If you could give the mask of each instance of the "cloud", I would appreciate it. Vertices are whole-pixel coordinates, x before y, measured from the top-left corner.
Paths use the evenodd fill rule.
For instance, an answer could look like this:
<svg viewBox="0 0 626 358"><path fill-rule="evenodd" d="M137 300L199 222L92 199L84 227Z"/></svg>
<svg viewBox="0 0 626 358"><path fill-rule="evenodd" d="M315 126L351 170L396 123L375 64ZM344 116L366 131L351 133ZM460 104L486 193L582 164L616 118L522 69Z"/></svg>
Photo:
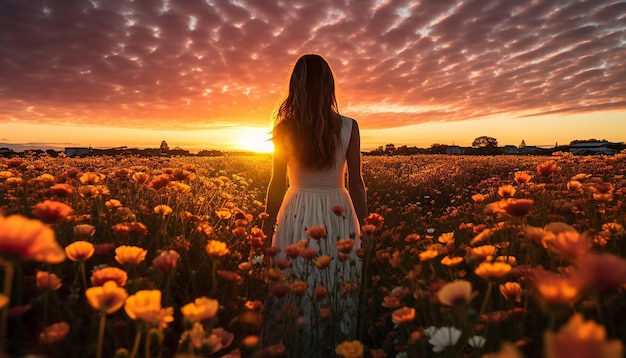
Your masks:
<svg viewBox="0 0 626 358"><path fill-rule="evenodd" d="M358 117L363 128L397 127L412 123L465 120L503 113L524 117L549 113L574 113L626 109L626 2L614 0L579 1L575 0L466 0L413 1L403 0L300 0L290 1L214 0L164 1L142 0L83 0L43 1L0 0L0 122L20 121L51 124L106 125L124 127L185 129L204 128L214 122L236 125L266 125L284 93L291 66L301 53L317 52L329 59L337 78L342 113Z"/></svg>

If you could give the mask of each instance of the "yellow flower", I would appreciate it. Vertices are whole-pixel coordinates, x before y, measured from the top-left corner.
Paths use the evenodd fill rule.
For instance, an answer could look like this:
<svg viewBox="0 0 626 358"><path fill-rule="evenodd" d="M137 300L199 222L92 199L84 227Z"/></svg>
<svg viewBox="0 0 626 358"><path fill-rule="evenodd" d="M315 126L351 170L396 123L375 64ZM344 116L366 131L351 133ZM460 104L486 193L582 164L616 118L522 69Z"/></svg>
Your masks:
<svg viewBox="0 0 626 358"><path fill-rule="evenodd" d="M120 286L125 286L127 281L128 276L126 272L116 267L105 267L94 271L93 272L90 279L92 285L97 286L101 286L108 281L112 280L116 282Z"/></svg>
<svg viewBox="0 0 626 358"><path fill-rule="evenodd" d="M516 282L506 282L506 283L499 285L499 290L503 297L509 300L517 302L521 302L521 298L522 290L520 284Z"/></svg>
<svg viewBox="0 0 626 358"><path fill-rule="evenodd" d="M323 255L323 256L318 257L315 262L315 266L319 269L323 269L327 268L330 264L331 260L331 257L327 255Z"/></svg>
<svg viewBox="0 0 626 358"><path fill-rule="evenodd" d="M229 250L224 242L216 240L209 240L208 245L207 243L206 249L207 253L211 256L224 256L230 254L230 250Z"/></svg>
<svg viewBox="0 0 626 358"><path fill-rule="evenodd" d="M92 257L95 252L95 248L93 244L89 242L85 241L76 241L69 245L65 247L65 253L69 259L75 262L85 261L91 257Z"/></svg>
<svg viewBox="0 0 626 358"><path fill-rule="evenodd" d="M352 341L345 341L340 344L336 347L335 352L339 357L344 358L362 358L364 353L364 347L362 343L356 339Z"/></svg>
<svg viewBox="0 0 626 358"><path fill-rule="evenodd" d="M511 265L501 262L482 262L475 270L475 274L480 277L486 280L492 280L500 278L508 274L511 270Z"/></svg>
<svg viewBox="0 0 626 358"><path fill-rule="evenodd" d="M441 260L441 264L442 264L449 267L455 266L463 262L463 257L456 256L458 257L452 257L446 256Z"/></svg>
<svg viewBox="0 0 626 358"><path fill-rule="evenodd" d="M445 285L436 293L440 303L450 306L455 306L463 304L470 302L473 296L471 283L469 281L461 280L456 281L452 282Z"/></svg>
<svg viewBox="0 0 626 358"><path fill-rule="evenodd" d="M141 320L152 326L157 327L161 329L166 328L168 323L174 320L172 307L165 308L161 308L161 290L141 290L127 298L124 304L124 308L129 317L134 320Z"/></svg>
<svg viewBox="0 0 626 358"><path fill-rule="evenodd" d="M223 220L227 220L231 218L232 214L229 210L226 209L216 210L215 212L219 218Z"/></svg>
<svg viewBox="0 0 626 358"><path fill-rule="evenodd" d="M106 207L111 210L111 209L115 209L123 207L122 206L122 204L120 200L115 199L111 199L107 201L106 200L105 205Z"/></svg>
<svg viewBox="0 0 626 358"><path fill-rule="evenodd" d="M154 207L154 212L163 216L166 216L172 213L174 211L167 205L156 205L158 206Z"/></svg>
<svg viewBox="0 0 626 358"><path fill-rule="evenodd" d="M396 309L392 313L392 319L393 323L398 324L410 323L411 322L415 319L415 309L410 307L404 307Z"/></svg>
<svg viewBox="0 0 626 358"><path fill-rule="evenodd" d="M128 246L124 245L115 249L115 260L122 265L126 265L135 266L144 261L148 251L140 247L134 246Z"/></svg>
<svg viewBox="0 0 626 358"><path fill-rule="evenodd" d="M213 319L217 313L219 306L218 300L213 299L205 297L199 297L201 298L196 298L194 302L184 305L181 309L183 316L187 319L195 322L199 322Z"/></svg>
<svg viewBox="0 0 626 358"><path fill-rule="evenodd" d="M110 314L120 309L124 304L125 299L129 296L124 288L117 285L115 281L111 280L106 282L101 286L90 287L85 292L85 294L89 303L94 309Z"/></svg>
<svg viewBox="0 0 626 358"><path fill-rule="evenodd" d="M65 255L62 249L56 241L55 234L51 228L40 221L27 218L21 215L13 215L6 217L0 215L0 258L7 261L28 260L51 263L59 263L65 260Z"/></svg>
<svg viewBox="0 0 626 358"><path fill-rule="evenodd" d="M439 236L438 241L441 243L446 244L450 242L454 242L454 232L447 232L449 233L444 233Z"/></svg>
<svg viewBox="0 0 626 358"><path fill-rule="evenodd" d="M527 183L531 181L532 177L529 173L520 171L514 173L514 179L518 184L522 184Z"/></svg>
<svg viewBox="0 0 626 358"><path fill-rule="evenodd" d="M498 188L498 195L501 197L507 198L515 196L516 190L512 185L508 184L505 185L503 185Z"/></svg>
<svg viewBox="0 0 626 358"><path fill-rule="evenodd" d="M561 276L541 268L533 270L532 276L535 289L542 300L546 303L552 305L568 305L576 299L580 291L581 282L573 277L569 276Z"/></svg>
<svg viewBox="0 0 626 358"><path fill-rule="evenodd" d="M585 321L583 317L580 313L575 313L563 327L558 332L546 331L544 335L545 347L545 357L550 358L573 357L571 358L584 357L613 358L618 358L623 357L624 351L623 343L617 339L613 340L607 340L605 327L591 320Z"/></svg>
<svg viewBox="0 0 626 358"><path fill-rule="evenodd" d="M92 237L95 233L95 227L91 225L87 224L79 224L74 227L74 232L77 237L84 240L85 239Z"/></svg>
<svg viewBox="0 0 626 358"><path fill-rule="evenodd" d="M91 172L86 172L79 177L80 182L83 184L95 185L100 183L101 181L105 179L105 175L103 174Z"/></svg>

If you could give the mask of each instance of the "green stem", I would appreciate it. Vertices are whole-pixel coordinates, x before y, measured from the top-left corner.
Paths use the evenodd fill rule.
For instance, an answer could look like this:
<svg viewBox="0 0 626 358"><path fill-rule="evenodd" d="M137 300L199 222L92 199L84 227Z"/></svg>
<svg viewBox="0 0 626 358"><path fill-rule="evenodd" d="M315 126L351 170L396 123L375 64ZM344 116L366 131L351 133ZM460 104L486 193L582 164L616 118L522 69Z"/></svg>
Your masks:
<svg viewBox="0 0 626 358"><path fill-rule="evenodd" d="M101 310L100 315L100 321L98 334L97 349L97 358L101 358L102 356L102 352L104 336L104 333L106 321L106 312L103 310Z"/></svg>
<svg viewBox="0 0 626 358"><path fill-rule="evenodd" d="M85 263L86 262L82 261L79 264L79 270L80 272L83 285L83 289L85 290L88 288L87 283L85 269Z"/></svg>
<svg viewBox="0 0 626 358"><path fill-rule="evenodd" d="M486 308L488 302L491 295L492 290L494 283L491 281L489 281L486 293L484 299L482 303L481 309L479 315L479 320Z"/></svg>
<svg viewBox="0 0 626 358"><path fill-rule="evenodd" d="M13 278L14 274L14 267L12 262L4 262L5 275L4 280L3 294L7 297L9 301L2 310L1 316L0 327L0 353L5 351L6 338L7 330L7 324L9 307L12 285Z"/></svg>
<svg viewBox="0 0 626 358"><path fill-rule="evenodd" d="M139 348L139 344L141 339L141 335L142 335L141 329L138 329L136 333L136 334L132 350L130 356L130 358L135 358Z"/></svg>

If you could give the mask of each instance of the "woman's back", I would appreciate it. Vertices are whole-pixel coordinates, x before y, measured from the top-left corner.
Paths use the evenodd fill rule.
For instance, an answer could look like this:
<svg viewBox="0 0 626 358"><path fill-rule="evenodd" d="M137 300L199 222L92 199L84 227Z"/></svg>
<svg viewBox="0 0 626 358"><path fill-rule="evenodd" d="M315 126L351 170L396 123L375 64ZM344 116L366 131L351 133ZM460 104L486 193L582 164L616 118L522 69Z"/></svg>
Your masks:
<svg viewBox="0 0 626 358"><path fill-rule="evenodd" d="M341 141L335 152L335 161L333 167L329 169L311 169L299 164L296 158L292 155L288 155L288 174L290 182L290 186L298 189L321 190L343 188L345 185L345 167L346 153L351 134L353 120L347 117L342 116Z"/></svg>

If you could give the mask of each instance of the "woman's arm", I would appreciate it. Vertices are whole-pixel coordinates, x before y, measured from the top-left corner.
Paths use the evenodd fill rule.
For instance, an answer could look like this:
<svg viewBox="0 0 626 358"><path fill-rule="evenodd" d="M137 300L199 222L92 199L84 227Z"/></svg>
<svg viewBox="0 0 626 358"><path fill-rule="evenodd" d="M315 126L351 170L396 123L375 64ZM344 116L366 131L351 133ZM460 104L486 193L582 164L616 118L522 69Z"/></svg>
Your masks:
<svg viewBox="0 0 626 358"><path fill-rule="evenodd" d="M348 146L347 153L348 183L348 188L360 225L364 225L364 220L368 214L365 186L362 176L360 142L360 132L357 122L353 120L351 138Z"/></svg>
<svg viewBox="0 0 626 358"><path fill-rule="evenodd" d="M267 237L265 243L266 247L270 245L276 222L278 212L282 203L283 198L287 188L287 154L281 140L274 140L274 150L272 164L272 175L268 187L266 197L266 207L265 212L269 215L263 222L262 228L264 233Z"/></svg>

